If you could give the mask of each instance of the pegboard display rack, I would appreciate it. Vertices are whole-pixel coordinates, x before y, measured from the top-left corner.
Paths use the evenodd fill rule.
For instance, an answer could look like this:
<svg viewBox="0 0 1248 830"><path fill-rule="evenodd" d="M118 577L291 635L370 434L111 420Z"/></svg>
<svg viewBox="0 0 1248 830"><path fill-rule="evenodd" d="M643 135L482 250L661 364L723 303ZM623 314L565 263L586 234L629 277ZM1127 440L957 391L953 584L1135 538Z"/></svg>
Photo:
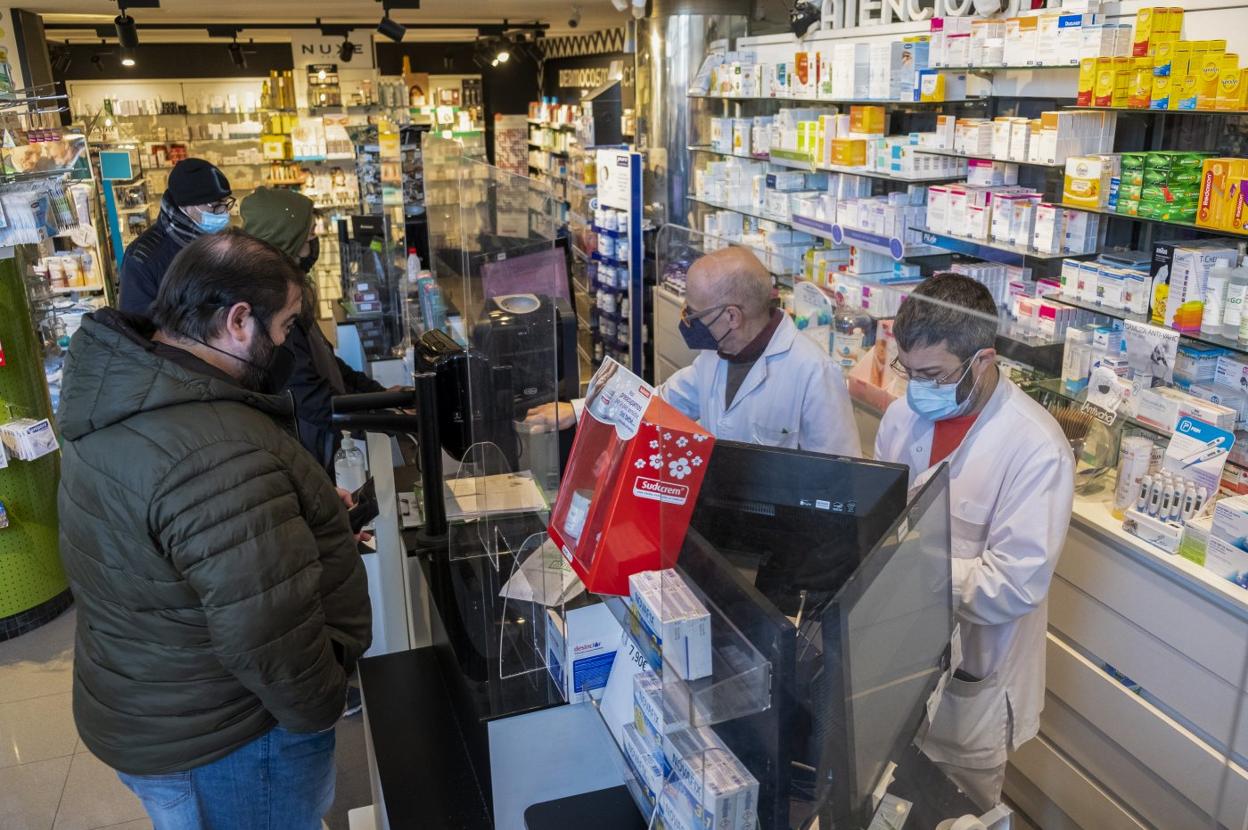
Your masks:
<svg viewBox="0 0 1248 830"><path fill-rule="evenodd" d="M68 583L59 558L57 496L60 468L60 452L55 452L33 461L10 460L0 472L0 500L4 503L9 525L0 530L0 642L38 627L61 613L71 602ZM34 252L33 245L0 250L0 345L0 421L15 417L52 418L52 411L43 366L43 349L35 331L24 276L25 264Z"/></svg>

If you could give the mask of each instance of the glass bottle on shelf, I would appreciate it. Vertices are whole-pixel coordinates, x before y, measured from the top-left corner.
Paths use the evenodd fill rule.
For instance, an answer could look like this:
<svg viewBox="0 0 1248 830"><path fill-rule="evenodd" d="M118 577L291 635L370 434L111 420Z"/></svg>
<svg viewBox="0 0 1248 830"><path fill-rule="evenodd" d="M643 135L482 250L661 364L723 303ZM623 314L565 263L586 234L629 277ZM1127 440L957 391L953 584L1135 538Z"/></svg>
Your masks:
<svg viewBox="0 0 1248 830"><path fill-rule="evenodd" d="M865 310L853 308L843 303L838 303L834 311L831 340L833 359L847 372L854 367L866 352L873 347L875 342L876 322Z"/></svg>

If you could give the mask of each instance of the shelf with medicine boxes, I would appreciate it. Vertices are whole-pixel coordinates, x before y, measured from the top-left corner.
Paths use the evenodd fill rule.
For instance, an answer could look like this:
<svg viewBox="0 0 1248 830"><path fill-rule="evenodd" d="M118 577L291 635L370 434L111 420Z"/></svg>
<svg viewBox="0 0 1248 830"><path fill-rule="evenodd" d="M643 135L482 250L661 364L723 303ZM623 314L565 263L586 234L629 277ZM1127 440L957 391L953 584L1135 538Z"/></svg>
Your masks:
<svg viewBox="0 0 1248 830"><path fill-rule="evenodd" d="M936 246L917 244L893 237L835 223L829 223L798 215L792 218L791 227L816 237L830 241L837 245L850 245L891 257L896 260L933 256L946 256L948 252Z"/></svg>
<svg viewBox="0 0 1248 830"><path fill-rule="evenodd" d="M1173 109L1132 108L1122 107L1109 107L1086 105L1065 105L1063 109L1074 110L1111 112L1126 114L1152 115L1217 116L1226 116L1241 117L1248 116L1248 110Z"/></svg>
<svg viewBox="0 0 1248 830"><path fill-rule="evenodd" d="M976 239L945 233L936 233L924 228L914 228L921 233L924 243L954 253L958 253L1008 265L1022 265L1029 261L1049 261L1095 255L1095 251L1082 253L1046 252L1031 247L997 241Z"/></svg>
<svg viewBox="0 0 1248 830"><path fill-rule="evenodd" d="M887 99L805 98L774 96L728 96L692 93L687 96L692 99L735 102L744 102L748 101L769 102L840 105L874 105L894 107L932 107L946 105L987 105L993 100L989 97L934 101L922 101Z"/></svg>
<svg viewBox="0 0 1248 830"><path fill-rule="evenodd" d="M1148 314L1137 314L1114 308L1108 307L1065 294L1057 293L1047 296L1051 300L1109 318L1155 325ZM1240 341L1234 336L1196 331L1179 331L1180 339L1248 354L1248 342Z"/></svg>
<svg viewBox="0 0 1248 830"><path fill-rule="evenodd" d="M1248 231L1239 231L1231 229L1212 227L1181 221L1120 213L1114 210L1092 208L1084 206L1067 204L1062 202L1063 207L1088 213L1093 213L1117 219L1181 228L1197 232L1220 236L1248 238Z"/></svg>
<svg viewBox="0 0 1248 830"><path fill-rule="evenodd" d="M747 207L724 204L700 198L693 194L688 194L685 198L689 201L704 205L708 207L734 212L758 220L771 222L782 226L792 228L792 223L790 219L767 214L762 211L754 211Z"/></svg>
<svg viewBox="0 0 1248 830"><path fill-rule="evenodd" d="M929 68L934 70L964 72L1013 71L1031 71L1078 70L1080 64L1076 63L1043 64L1005 65L948 66L940 66L934 65Z"/></svg>
<svg viewBox="0 0 1248 830"><path fill-rule="evenodd" d="M1065 168L1065 162L1050 163L1003 158L996 157L989 154L968 154L945 149L940 149L918 146L915 151L929 154L971 160L979 160L1030 167L1053 169L1061 169Z"/></svg>
<svg viewBox="0 0 1248 830"><path fill-rule="evenodd" d="M706 145L689 145L688 150L692 152L698 152L753 161L770 163L779 166L810 172L833 172L904 183L929 183L952 182L965 178L965 172L954 175L908 175L903 173L863 167L826 164L816 164L809 155L779 150L770 154L750 155L720 151ZM938 155L952 155L944 152Z"/></svg>
<svg viewBox="0 0 1248 830"><path fill-rule="evenodd" d="M701 670L692 672L662 645L663 632L653 632L634 602L628 597L603 596L604 602L655 675L656 693L661 694L668 727L705 727L764 711L771 705L771 664L743 634L726 614L709 601L690 579L681 577L678 570L663 572L664 583L674 576L694 595L709 619L709 641L697 645L703 652ZM701 674L698 679L686 679L687 674ZM686 648L694 648L694 644L686 643Z"/></svg>

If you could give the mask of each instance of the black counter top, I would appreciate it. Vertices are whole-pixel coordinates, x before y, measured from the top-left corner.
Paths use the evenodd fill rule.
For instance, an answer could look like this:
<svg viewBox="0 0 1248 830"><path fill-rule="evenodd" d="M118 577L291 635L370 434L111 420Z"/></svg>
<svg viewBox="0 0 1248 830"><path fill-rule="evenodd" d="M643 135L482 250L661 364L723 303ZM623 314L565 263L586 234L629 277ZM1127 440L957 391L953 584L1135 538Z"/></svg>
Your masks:
<svg viewBox="0 0 1248 830"><path fill-rule="evenodd" d="M432 647L363 659L359 667L370 738L384 799L384 806L391 830L407 828L443 828L447 830L489 830L493 827L485 789L476 774Z"/></svg>

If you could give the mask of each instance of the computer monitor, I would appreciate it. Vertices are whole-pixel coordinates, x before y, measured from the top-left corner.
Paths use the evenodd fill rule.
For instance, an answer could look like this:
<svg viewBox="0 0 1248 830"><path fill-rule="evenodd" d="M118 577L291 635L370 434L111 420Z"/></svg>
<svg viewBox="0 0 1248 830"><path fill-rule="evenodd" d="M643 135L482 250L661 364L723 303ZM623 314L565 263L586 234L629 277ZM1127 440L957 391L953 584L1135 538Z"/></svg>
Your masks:
<svg viewBox="0 0 1248 830"><path fill-rule="evenodd" d="M812 711L819 754L817 773L821 828L865 828L873 810L872 795L891 760L899 759L920 728L926 704L947 666L954 622L949 527L947 467L942 467L924 486L842 588L822 617L823 675L813 684Z"/></svg>
<svg viewBox="0 0 1248 830"><path fill-rule="evenodd" d="M785 614L795 616L804 605L807 614L827 603L906 506L908 471L906 466L728 441L717 440L690 524L736 565L753 575L757 589Z"/></svg>

